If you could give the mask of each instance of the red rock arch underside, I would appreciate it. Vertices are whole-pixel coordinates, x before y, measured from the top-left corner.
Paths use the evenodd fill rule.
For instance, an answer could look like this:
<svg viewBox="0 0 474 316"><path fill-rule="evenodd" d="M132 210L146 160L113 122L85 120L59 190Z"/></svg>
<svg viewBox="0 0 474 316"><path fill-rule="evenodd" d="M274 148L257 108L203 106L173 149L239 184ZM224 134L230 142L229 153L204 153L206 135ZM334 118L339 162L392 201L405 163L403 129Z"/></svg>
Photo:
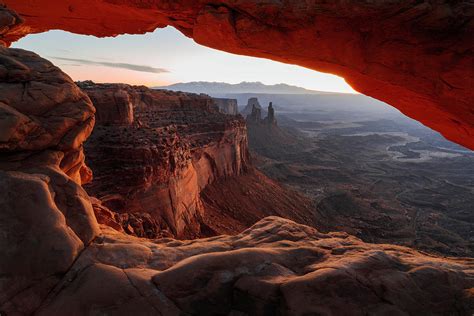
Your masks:
<svg viewBox="0 0 474 316"><path fill-rule="evenodd" d="M288 1L222 0L218 1L168 0L135 1L129 0L71 0L67 1L49 0L5 0L6 4L17 12L26 21L23 25L13 29L3 38L8 43L28 34L60 29L81 34L100 36L114 36L125 33L141 34L170 24L200 44L229 52L272 59L342 76L359 92L391 104L405 114L440 132L447 138L474 150L474 87L473 82L474 56L472 35L474 31L474 7L471 1L421 1L405 0L385 2L373 1Z"/></svg>
<svg viewBox="0 0 474 316"><path fill-rule="evenodd" d="M170 239L147 240L130 236L98 223L90 197L81 185L91 180L91 173L84 161L83 145L93 129L96 118L103 119L86 93L87 85L81 88L57 67L34 53L3 46L27 34L57 29L99 36L146 32L170 24L202 44L236 53L265 57L338 74L346 78L359 91L383 100L461 144L474 149L472 93L472 8L467 1L448 2L396 1L346 1L335 4L298 0L291 1L101 0L9 0L0 8L0 315L94 315L314 315L407 315L472 315L474 308L474 258L441 258L396 245L366 243L345 233L322 233L313 228L277 217L264 218L240 234L185 241ZM145 88L119 85L123 97L152 92ZM155 91L158 99L167 93ZM247 159L243 148L240 161ZM246 145L244 132L240 144ZM206 108L205 96L200 108Z"/></svg>

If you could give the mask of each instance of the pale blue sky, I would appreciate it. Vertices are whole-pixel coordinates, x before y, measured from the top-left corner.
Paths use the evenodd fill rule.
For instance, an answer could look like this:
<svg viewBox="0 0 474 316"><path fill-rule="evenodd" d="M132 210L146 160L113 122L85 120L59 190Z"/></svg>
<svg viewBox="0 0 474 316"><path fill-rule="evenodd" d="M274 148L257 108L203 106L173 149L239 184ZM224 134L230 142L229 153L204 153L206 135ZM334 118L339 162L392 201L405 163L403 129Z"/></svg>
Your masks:
<svg viewBox="0 0 474 316"><path fill-rule="evenodd" d="M267 84L285 83L315 90L345 92L354 92L350 86L340 77L314 71L301 67L258 58L235 55L215 50L199 45L173 28L168 27L143 35L124 35L113 38L97 38L90 36L77 35L61 31L53 31L29 36L13 44L13 47L31 50L48 59L65 71L75 80L93 80L97 82L121 82L133 84L143 84L149 86L165 85L179 82L200 81L218 81L232 83L238 83L242 81L260 81Z"/></svg>

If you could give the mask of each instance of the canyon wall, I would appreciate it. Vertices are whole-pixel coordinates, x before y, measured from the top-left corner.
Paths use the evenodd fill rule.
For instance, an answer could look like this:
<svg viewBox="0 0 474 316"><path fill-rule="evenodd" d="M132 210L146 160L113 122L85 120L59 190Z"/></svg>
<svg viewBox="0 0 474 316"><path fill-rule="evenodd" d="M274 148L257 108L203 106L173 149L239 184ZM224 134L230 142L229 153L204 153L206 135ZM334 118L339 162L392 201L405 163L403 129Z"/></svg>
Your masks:
<svg viewBox="0 0 474 316"><path fill-rule="evenodd" d="M242 118L226 115L221 113L212 98L202 95L161 90L152 90L145 87L120 84L95 84L91 82L83 82L78 85L88 94L97 110L97 124L85 147L88 162L94 172L94 181L85 187L90 194L100 199L103 205L119 213L148 214L159 224L161 234L165 233L180 238L195 238L202 235L203 206L200 197L200 192L209 184L220 178L240 175L248 167L249 161L246 127Z"/></svg>
<svg viewBox="0 0 474 316"><path fill-rule="evenodd" d="M98 36L113 36L126 33L141 34L170 24L202 45L234 53L272 59L342 76L355 90L391 104L405 114L440 132L447 138L474 150L474 75L474 43L472 36L474 29L474 8L471 1L427 1L398 0L394 1L266 1L244 0L240 1L222 0L215 1L165 0L138 1L116 0L102 0L94 1L72 0L65 1L53 0L2 0L25 20L25 25L16 26L16 18L9 16L12 25L2 38L8 43L24 35L55 29Z"/></svg>
<svg viewBox="0 0 474 316"><path fill-rule="evenodd" d="M227 114L231 115L235 115L239 114L237 101L236 99L218 98L213 98L213 99L221 112Z"/></svg>

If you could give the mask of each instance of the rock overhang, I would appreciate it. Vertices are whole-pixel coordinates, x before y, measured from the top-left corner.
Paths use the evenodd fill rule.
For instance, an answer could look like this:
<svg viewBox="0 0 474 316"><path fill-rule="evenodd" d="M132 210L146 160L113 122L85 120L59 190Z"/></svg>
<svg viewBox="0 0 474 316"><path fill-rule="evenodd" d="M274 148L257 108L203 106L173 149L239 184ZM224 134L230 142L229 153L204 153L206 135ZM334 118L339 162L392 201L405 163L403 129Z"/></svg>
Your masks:
<svg viewBox="0 0 474 316"><path fill-rule="evenodd" d="M136 1L127 0L59 1L3 0L6 5L16 11L26 23L12 28L2 40L10 42L27 34L56 29L102 37L123 34L140 34L169 25L176 28L202 45L238 54L260 57L293 64L341 76L359 92L383 101L395 107L408 116L439 132L448 139L469 148L474 149L474 75L474 44L472 40L474 7L470 1L426 1L422 2L406 1L379 2L363 1L332 2L282 1L229 0L211 1L168 0Z"/></svg>

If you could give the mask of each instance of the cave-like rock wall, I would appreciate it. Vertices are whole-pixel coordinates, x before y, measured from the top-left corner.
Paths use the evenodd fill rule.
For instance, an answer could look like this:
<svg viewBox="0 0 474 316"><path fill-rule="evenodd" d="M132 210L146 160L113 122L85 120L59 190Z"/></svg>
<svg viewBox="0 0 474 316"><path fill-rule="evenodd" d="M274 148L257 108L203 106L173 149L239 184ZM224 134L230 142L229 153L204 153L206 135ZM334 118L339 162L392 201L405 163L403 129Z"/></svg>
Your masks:
<svg viewBox="0 0 474 316"><path fill-rule="evenodd" d="M472 35L474 31L474 7L471 1L419 1L409 0L387 1L314 1L296 0L288 1L222 0L212 1L176 0L129 1L125 0L100 0L94 1L72 0L65 1L53 0L3 0L25 20L24 26L14 27L4 36L3 41L9 42L27 34L56 29L99 36L113 36L126 33L139 34L169 25L173 26L203 45L234 53L268 58L342 76L358 91L391 104L407 115L442 133L446 138L470 148L474 148L474 55Z"/></svg>

